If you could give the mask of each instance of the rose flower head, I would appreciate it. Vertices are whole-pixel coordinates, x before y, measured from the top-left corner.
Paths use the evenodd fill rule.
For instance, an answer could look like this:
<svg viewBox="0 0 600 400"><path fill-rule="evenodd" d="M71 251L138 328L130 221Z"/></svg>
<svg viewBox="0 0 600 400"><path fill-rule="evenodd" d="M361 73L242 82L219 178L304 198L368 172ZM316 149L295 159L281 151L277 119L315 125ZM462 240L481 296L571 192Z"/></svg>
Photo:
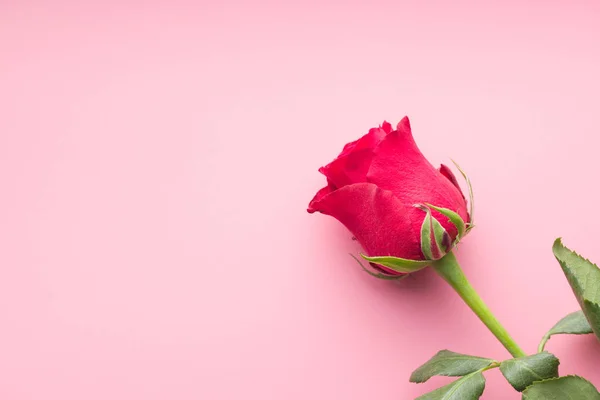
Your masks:
<svg viewBox="0 0 600 400"><path fill-rule="evenodd" d="M467 202L452 171L443 164L438 170L425 158L414 142L408 117L404 117L394 130L389 122L384 122L379 128L373 128L366 134L356 141L346 144L336 159L318 170L327 178L327 186L318 191L308 206L308 213L319 212L334 217L348 228L367 253L363 257L384 274L395 276L418 270L428 265L428 261L436 260L447 254L472 226L472 212L467 211Z"/></svg>

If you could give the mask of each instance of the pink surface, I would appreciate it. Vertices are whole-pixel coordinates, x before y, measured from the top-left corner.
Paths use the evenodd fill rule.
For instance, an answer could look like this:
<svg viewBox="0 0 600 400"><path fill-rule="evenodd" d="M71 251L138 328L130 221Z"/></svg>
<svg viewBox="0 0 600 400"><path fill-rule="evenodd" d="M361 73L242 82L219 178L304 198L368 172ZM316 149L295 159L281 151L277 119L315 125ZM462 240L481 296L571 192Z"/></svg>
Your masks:
<svg viewBox="0 0 600 400"><path fill-rule="evenodd" d="M0 14L0 398L9 400L252 399L411 399L448 381L439 377L422 386L407 383L410 372L441 348L498 358L508 354L449 288L428 270L396 285L375 280L360 271L347 253L360 251L349 235L334 219L305 213L307 203L324 180L315 170L373 125L409 114L417 143L434 164L456 158L470 174L476 188L476 227L458 254L469 277L501 321L527 351L533 352L543 333L558 319L578 306L550 250L554 237L599 262L597 180L600 7L598 2L516 2L484 6L474 2L336 4L298 3L181 4L164 0L144 4L105 2L103 6L84 6L77 2L1 2ZM589 336L552 338L548 348L562 359L561 374L578 373L600 386L600 344ZM482 399L519 399L496 370L488 372L488 388Z"/></svg>

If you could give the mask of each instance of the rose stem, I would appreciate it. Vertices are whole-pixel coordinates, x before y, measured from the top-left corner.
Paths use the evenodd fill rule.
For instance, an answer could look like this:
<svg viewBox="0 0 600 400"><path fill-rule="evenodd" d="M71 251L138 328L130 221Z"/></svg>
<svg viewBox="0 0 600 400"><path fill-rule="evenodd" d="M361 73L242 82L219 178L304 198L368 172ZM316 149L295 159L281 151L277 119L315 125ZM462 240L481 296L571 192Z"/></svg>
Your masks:
<svg viewBox="0 0 600 400"><path fill-rule="evenodd" d="M527 355L524 352L512 338L506 330L495 317L469 282L464 274L453 253L451 252L442 258L436 261L432 265L434 269L459 295L463 300L502 344L513 357L523 357Z"/></svg>

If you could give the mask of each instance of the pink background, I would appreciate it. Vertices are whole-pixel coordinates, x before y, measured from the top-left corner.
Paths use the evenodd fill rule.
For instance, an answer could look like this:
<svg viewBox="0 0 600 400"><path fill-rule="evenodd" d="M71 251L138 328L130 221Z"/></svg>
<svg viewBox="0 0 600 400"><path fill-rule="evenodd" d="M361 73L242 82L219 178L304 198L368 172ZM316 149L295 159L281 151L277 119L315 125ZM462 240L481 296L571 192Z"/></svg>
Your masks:
<svg viewBox="0 0 600 400"><path fill-rule="evenodd" d="M254 399L411 399L450 380L439 377L422 386L408 383L410 372L441 348L502 359L508 354L449 288L428 270L397 285L368 278L348 255L360 250L334 219L305 213L308 201L325 180L315 171L349 142L386 118L394 123L409 114L417 142L435 164L454 157L470 174L475 187L477 227L461 246L459 257L471 281L523 348L532 353L545 330L577 304L550 250L554 237L563 236L567 245L598 261L598 125L600 82L600 2L471 2L257 3L96 2L104 6L62 1L36 3L4 0L0 6L0 396L6 400ZM548 348L562 359L561 372L581 374L600 387L600 344L589 336L552 338ZM520 399L496 370L487 372L488 384L484 399Z"/></svg>

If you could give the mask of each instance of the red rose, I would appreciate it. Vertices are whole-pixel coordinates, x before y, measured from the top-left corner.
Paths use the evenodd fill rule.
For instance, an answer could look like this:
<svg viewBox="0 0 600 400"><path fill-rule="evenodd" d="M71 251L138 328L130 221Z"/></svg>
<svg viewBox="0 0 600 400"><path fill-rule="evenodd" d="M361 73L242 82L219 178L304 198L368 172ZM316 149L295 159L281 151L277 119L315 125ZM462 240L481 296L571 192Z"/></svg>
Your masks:
<svg viewBox="0 0 600 400"><path fill-rule="evenodd" d="M438 171L420 152L412 136L409 120L405 116L394 131L390 123L384 122L381 127L372 129L365 135L356 141L346 144L338 157L326 166L319 169L327 178L328 185L317 192L308 208L308 213L319 212L332 216L345 225L361 244L369 256L391 256L412 260L436 259L442 257L451 247L459 233L457 226L449 220L448 215L438 212L439 208L452 211L460 216L464 222L470 222L466 201L455 177L449 168L442 164ZM425 227L433 233L437 222L444 228L436 247L434 234L426 242L432 244L432 251L427 257L423 250L421 237L425 226L424 219L429 215L434 225Z"/></svg>

